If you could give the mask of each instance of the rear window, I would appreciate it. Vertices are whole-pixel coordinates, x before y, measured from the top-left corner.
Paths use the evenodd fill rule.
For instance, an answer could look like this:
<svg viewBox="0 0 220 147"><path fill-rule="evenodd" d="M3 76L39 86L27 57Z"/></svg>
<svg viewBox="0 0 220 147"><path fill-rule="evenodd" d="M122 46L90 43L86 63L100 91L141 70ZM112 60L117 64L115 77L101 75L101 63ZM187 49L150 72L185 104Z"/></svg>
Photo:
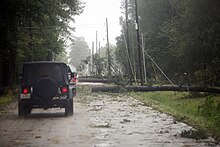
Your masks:
<svg viewBox="0 0 220 147"><path fill-rule="evenodd" d="M36 81L42 77L50 77L56 80L58 84L61 84L66 83L67 79L67 76L64 75L67 74L66 69L63 64L25 64L23 67L23 84L30 85L34 85Z"/></svg>

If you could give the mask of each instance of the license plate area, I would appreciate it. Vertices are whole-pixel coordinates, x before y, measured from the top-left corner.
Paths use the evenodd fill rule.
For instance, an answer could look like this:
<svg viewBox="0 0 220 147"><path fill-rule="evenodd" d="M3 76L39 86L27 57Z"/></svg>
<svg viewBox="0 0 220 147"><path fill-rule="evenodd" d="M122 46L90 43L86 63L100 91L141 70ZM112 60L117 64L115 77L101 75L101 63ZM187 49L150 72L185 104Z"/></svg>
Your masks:
<svg viewBox="0 0 220 147"><path fill-rule="evenodd" d="M20 94L20 99L30 99L31 94Z"/></svg>

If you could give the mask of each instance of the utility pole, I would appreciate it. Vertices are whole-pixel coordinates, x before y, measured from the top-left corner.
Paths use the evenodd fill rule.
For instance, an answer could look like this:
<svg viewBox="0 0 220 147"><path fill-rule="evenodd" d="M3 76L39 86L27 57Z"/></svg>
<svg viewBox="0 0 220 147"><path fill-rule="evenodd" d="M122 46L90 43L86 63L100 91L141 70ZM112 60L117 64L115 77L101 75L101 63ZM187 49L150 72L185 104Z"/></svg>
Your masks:
<svg viewBox="0 0 220 147"><path fill-rule="evenodd" d="M92 51L91 55L92 67L92 75L94 72L94 63L93 59L94 49L94 42L92 42Z"/></svg>
<svg viewBox="0 0 220 147"><path fill-rule="evenodd" d="M92 62L91 49L89 49L89 55L91 58L89 62L89 74L91 77L91 68Z"/></svg>
<svg viewBox="0 0 220 147"><path fill-rule="evenodd" d="M145 84L147 82L146 71L146 66L145 57L144 48L145 50L144 43L144 37L143 33L141 34L142 40L142 49L143 61L143 65L144 79Z"/></svg>
<svg viewBox="0 0 220 147"><path fill-rule="evenodd" d="M96 54L98 54L98 31L96 31Z"/></svg>
<svg viewBox="0 0 220 147"><path fill-rule="evenodd" d="M130 49L129 35L128 21L128 0L125 0L125 11L126 25L126 35L127 33L126 37L127 41L127 45L129 56L131 56Z"/></svg>
<svg viewBox="0 0 220 147"><path fill-rule="evenodd" d="M109 40L108 27L108 20L106 17L106 24L107 38L107 51L108 65L108 80L110 80L111 73L110 64L110 53Z"/></svg>
<svg viewBox="0 0 220 147"><path fill-rule="evenodd" d="M128 0L125 0L125 12L126 26L126 40L127 44L128 56L129 72L130 83L132 86L132 78L133 80L132 76L133 78L132 65L131 61L132 63L131 54L130 44L129 37L129 32L128 17Z"/></svg>
<svg viewBox="0 0 220 147"><path fill-rule="evenodd" d="M138 9L137 0L135 0L135 5L136 19L136 26L137 36L138 50L139 63L139 67L140 71L139 69L140 74L141 86L143 86L143 71L142 67L143 69L142 64L142 53L140 39L139 24L139 18Z"/></svg>

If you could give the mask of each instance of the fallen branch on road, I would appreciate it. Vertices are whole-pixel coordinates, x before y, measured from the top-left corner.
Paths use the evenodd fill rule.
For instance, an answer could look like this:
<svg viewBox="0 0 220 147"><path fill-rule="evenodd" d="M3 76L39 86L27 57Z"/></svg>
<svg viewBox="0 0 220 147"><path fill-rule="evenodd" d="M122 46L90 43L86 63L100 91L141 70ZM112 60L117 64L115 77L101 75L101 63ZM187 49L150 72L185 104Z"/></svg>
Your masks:
<svg viewBox="0 0 220 147"><path fill-rule="evenodd" d="M79 80L77 81L82 82L87 82L100 83L109 83L108 79L104 79L92 78L79 78Z"/></svg>
<svg viewBox="0 0 220 147"><path fill-rule="evenodd" d="M213 93L220 94L220 89L216 88L205 88L201 87L187 86L124 86L126 87L113 86L105 87L107 86L103 87L94 87L92 88L92 92L119 92L121 88L125 89L126 91L139 92L159 91L170 91L185 92L189 91L190 92L202 92Z"/></svg>

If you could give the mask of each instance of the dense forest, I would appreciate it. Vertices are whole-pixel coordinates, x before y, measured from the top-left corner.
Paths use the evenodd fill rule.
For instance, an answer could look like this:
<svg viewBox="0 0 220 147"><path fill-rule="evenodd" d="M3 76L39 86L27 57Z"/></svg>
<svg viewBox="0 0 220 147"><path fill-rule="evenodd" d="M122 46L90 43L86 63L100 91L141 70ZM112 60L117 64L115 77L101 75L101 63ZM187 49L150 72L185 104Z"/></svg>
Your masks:
<svg viewBox="0 0 220 147"><path fill-rule="evenodd" d="M13 86L18 78L23 62L28 61L55 60L54 59L63 57L64 51L64 46L68 39L72 40L71 31L75 29L69 26L69 22L74 20L74 16L82 13L83 9L83 4L78 0L2 0L0 7L0 35L1 33L0 44L1 47L0 52L0 88L2 92L2 87Z"/></svg>
<svg viewBox="0 0 220 147"><path fill-rule="evenodd" d="M162 83L166 80L155 66L149 56L157 63L163 71L171 80L175 84L183 84L187 83L192 85L205 86L220 86L220 8L220 0L141 0L137 0L138 11L139 15L138 20L140 38L143 33L143 39L142 43L145 51L146 71L148 83ZM121 18L122 31L121 36L117 37L117 48L116 55L118 63L120 63L125 75L136 75L140 77L139 71L137 41L137 30L135 29L136 25L135 0L128 0L127 5L125 0L122 5L122 10L127 14L127 20L126 17ZM129 65L128 55L130 58L131 63ZM129 68L137 72L130 72Z"/></svg>

